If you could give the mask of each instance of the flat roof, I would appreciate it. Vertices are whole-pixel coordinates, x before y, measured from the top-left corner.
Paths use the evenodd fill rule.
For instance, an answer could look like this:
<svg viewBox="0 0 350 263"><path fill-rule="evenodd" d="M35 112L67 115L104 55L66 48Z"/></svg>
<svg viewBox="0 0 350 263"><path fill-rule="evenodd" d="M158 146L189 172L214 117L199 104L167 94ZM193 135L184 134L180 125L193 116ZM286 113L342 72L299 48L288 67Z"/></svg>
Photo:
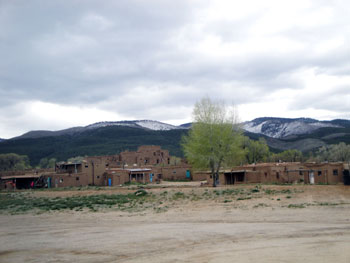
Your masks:
<svg viewBox="0 0 350 263"><path fill-rule="evenodd" d="M28 175L17 175L7 176L1 177L2 180L13 179L29 178L38 178L42 175L36 174L32 174Z"/></svg>
<svg viewBox="0 0 350 263"><path fill-rule="evenodd" d="M143 172L150 171L153 169L146 168L142 168L144 169L141 168L139 169L124 169L131 172Z"/></svg>
<svg viewBox="0 0 350 263"><path fill-rule="evenodd" d="M247 170L234 170L230 171L225 172L227 171L224 172L226 173L238 173L247 172ZM249 169L248 171L250 171Z"/></svg>

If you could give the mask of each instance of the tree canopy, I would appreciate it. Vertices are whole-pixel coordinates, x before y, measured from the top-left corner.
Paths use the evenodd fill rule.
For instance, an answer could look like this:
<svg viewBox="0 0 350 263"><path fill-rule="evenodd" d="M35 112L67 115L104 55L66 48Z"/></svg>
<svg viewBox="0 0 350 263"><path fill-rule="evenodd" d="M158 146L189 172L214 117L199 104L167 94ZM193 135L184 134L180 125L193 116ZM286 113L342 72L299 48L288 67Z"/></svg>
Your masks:
<svg viewBox="0 0 350 263"><path fill-rule="evenodd" d="M213 101L208 98L204 98L196 103L193 112L193 116L194 122L187 136L184 136L182 140L182 145L185 157L196 169L210 169L213 179L213 186L216 186L216 182L220 168L230 167L241 162L244 158L244 151L242 147L243 139L242 132L236 121L237 119L232 109L231 111L222 103Z"/></svg>
<svg viewBox="0 0 350 263"><path fill-rule="evenodd" d="M12 153L7 153L9 154L0 154L0 171L6 171L23 170L29 168L30 168L29 162L29 158L28 157L24 155L20 155Z"/></svg>
<svg viewBox="0 0 350 263"><path fill-rule="evenodd" d="M350 145L348 145L343 142L340 143L327 146L322 146L316 153L316 161L335 161L346 162L350 162Z"/></svg>
<svg viewBox="0 0 350 263"><path fill-rule="evenodd" d="M246 160L249 163L256 163L266 161L270 155L269 147L268 146L266 142L263 138L261 138L257 141L251 140L247 137L245 137L244 141L244 145Z"/></svg>

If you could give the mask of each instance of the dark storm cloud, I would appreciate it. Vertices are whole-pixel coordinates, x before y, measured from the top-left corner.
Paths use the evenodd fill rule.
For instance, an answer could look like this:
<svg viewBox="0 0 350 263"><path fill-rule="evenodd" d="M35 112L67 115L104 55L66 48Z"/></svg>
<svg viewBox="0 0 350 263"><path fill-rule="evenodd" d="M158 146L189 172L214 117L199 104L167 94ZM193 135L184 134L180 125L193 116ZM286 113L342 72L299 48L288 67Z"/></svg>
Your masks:
<svg viewBox="0 0 350 263"><path fill-rule="evenodd" d="M175 4L171 1L106 1L102 3L94 1L71 1L67 2L39 1L34 2L20 1L7 1L2 4L1 33L2 42L1 47L2 88L11 95L19 99L33 98L63 103L69 103L75 100L71 93L82 94L83 101L87 103L105 99L112 92L124 93L130 86L130 82L151 78L150 66L154 66L152 61L157 54L164 46L164 42L176 27L185 21L188 14L187 7L179 1Z"/></svg>

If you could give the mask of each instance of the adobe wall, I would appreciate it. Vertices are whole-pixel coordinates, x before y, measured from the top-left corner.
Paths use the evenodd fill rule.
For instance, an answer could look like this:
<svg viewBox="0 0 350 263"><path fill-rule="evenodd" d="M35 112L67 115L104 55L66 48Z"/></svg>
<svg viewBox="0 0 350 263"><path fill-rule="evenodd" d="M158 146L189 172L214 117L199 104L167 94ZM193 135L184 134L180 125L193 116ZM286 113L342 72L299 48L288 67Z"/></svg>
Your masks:
<svg viewBox="0 0 350 263"><path fill-rule="evenodd" d="M246 171L245 174L245 182L248 183L260 183L261 181L261 174L260 172L252 171Z"/></svg>
<svg viewBox="0 0 350 263"><path fill-rule="evenodd" d="M162 178L164 180L191 180L191 172L190 167L186 166L167 166L161 168ZM187 177L187 171L189 171L190 175L190 177Z"/></svg>
<svg viewBox="0 0 350 263"><path fill-rule="evenodd" d="M236 167L231 170L237 172L245 171L245 174L243 183L276 183L280 184L289 183L303 183L310 184L310 173L314 173L314 184L334 184L343 183L343 173L344 167L343 163L324 163L320 164L312 163L265 163L267 164L248 165ZM225 185L226 183L225 177L224 173L219 173L219 185ZM207 180L209 185L212 185L213 181L209 172L207 174ZM235 181L235 184L242 183Z"/></svg>
<svg viewBox="0 0 350 263"><path fill-rule="evenodd" d="M168 150L164 150L159 146L140 146L136 152L132 152L126 151L120 153L120 162L125 165L125 164L130 167L135 165L139 166L150 165L157 165L164 164L166 165L170 163L170 156Z"/></svg>
<svg viewBox="0 0 350 263"><path fill-rule="evenodd" d="M106 178L102 175L105 173L107 165L107 160L108 160L106 156L102 156L98 157L88 157L86 158L86 162L84 162L82 168L83 172L87 174L88 176L88 184L91 185L102 186L106 184Z"/></svg>
<svg viewBox="0 0 350 263"><path fill-rule="evenodd" d="M112 170L114 171L109 171L105 174L106 178L106 182L105 186L108 186L108 180L111 179L111 182L112 186L118 186L126 183L129 182L129 172L126 170Z"/></svg>
<svg viewBox="0 0 350 263"><path fill-rule="evenodd" d="M343 163L332 163L318 164L308 163L304 165L306 166L305 167L308 171L305 175L305 183L310 183L309 175L313 171L315 184L334 184L343 183L343 170L344 168Z"/></svg>
<svg viewBox="0 0 350 263"><path fill-rule="evenodd" d="M75 173L71 174L67 173L55 174L57 173L51 173L53 174L49 174L43 175L46 181L49 178L51 178L51 188L66 187L71 187L88 186L88 177L86 173Z"/></svg>
<svg viewBox="0 0 350 263"><path fill-rule="evenodd" d="M207 180L208 174L208 172L204 171L193 171L192 174L192 181L203 181Z"/></svg>

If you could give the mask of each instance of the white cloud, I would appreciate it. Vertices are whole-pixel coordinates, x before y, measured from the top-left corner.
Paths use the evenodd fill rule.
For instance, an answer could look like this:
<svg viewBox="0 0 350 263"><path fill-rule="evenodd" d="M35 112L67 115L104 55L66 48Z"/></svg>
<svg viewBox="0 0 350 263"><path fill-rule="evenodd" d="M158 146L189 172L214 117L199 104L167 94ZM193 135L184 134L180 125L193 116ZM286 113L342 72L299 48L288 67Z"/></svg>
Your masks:
<svg viewBox="0 0 350 263"><path fill-rule="evenodd" d="M29 131L28 127L32 130L58 130L78 126L85 126L92 123L100 121L101 119L108 121L120 120L126 118L123 116L109 111L105 111L94 107L84 107L61 105L39 101L25 101L0 110L1 122L0 133L3 138L9 138L20 135L22 133ZM15 113L11 115L7 115L8 111Z"/></svg>

